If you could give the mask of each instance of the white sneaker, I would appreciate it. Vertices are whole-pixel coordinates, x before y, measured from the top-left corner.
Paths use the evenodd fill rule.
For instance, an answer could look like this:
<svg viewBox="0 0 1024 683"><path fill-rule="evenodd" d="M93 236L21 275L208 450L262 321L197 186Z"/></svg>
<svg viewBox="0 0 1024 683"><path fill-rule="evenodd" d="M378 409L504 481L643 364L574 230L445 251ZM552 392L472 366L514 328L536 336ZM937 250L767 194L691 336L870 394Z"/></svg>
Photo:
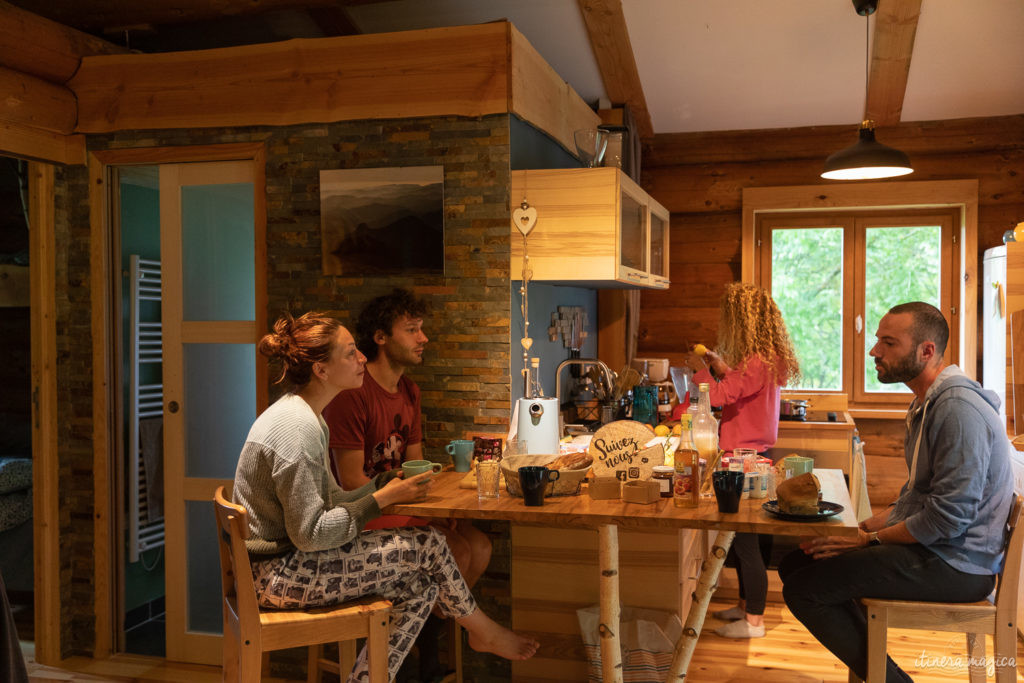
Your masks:
<svg viewBox="0 0 1024 683"><path fill-rule="evenodd" d="M754 626L749 624L745 618L722 626L716 629L715 633L722 637L739 639L764 637L766 632L764 625Z"/></svg>
<svg viewBox="0 0 1024 683"><path fill-rule="evenodd" d="M745 619L745 611L737 606L734 606L727 609L711 612L714 618L726 621L734 621L742 619Z"/></svg>

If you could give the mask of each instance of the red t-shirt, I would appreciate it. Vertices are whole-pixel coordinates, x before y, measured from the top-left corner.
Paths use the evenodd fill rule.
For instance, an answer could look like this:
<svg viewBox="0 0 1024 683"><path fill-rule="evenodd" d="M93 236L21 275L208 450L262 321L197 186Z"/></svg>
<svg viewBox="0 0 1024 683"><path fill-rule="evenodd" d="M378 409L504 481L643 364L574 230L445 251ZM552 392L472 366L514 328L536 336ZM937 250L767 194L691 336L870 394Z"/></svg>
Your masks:
<svg viewBox="0 0 1024 683"><path fill-rule="evenodd" d="M366 371L361 388L341 391L322 412L330 433L329 447L336 449L362 450L364 454L363 472L371 478L382 472L401 467L407 446L422 442L420 407L420 391L414 382L403 375L399 380L397 393L385 391Z"/></svg>
<svg viewBox="0 0 1024 683"><path fill-rule="evenodd" d="M722 416L719 431L719 446L724 451L731 451L737 448L753 448L759 453L773 446L777 439L780 405L781 387L772 379L770 367L763 362L759 356L754 355L749 358L716 382L708 370L703 368L693 376L693 383L706 382L710 384L710 398L712 406L722 406Z"/></svg>
<svg viewBox="0 0 1024 683"><path fill-rule="evenodd" d="M372 479L379 473L401 467L407 446L422 442L420 403L420 391L415 383L403 375L399 380L397 392L392 393L381 387L367 371L360 388L340 392L322 412L329 429L329 447L334 449L362 450L364 454L363 473ZM405 516L385 515L367 524L366 529L427 524L425 520ZM340 481L338 473L334 472L335 477Z"/></svg>

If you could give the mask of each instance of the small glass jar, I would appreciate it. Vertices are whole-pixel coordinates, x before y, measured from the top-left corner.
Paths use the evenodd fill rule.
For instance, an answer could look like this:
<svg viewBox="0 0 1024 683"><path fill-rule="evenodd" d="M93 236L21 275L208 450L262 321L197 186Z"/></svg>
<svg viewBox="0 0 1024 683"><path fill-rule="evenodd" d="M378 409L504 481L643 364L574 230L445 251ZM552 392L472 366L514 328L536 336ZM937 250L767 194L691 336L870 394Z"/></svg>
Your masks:
<svg viewBox="0 0 1024 683"><path fill-rule="evenodd" d="M673 484L674 468L670 466L659 465L652 467L652 479L658 483L661 498L671 498L673 494L672 486Z"/></svg>

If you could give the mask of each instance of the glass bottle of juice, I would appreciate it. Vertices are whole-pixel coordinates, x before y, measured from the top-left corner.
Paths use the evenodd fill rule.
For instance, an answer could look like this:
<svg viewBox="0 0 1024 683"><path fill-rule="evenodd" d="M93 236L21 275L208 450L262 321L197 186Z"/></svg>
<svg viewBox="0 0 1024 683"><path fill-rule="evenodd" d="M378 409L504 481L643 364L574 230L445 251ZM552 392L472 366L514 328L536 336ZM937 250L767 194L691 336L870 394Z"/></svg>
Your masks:
<svg viewBox="0 0 1024 683"><path fill-rule="evenodd" d="M700 498L699 454L693 443L691 432L684 430L681 435L680 441L674 455L673 502L676 507L690 508L698 506Z"/></svg>
<svg viewBox="0 0 1024 683"><path fill-rule="evenodd" d="M692 417L692 425L693 443L701 456L710 464L718 453L718 424L711 411L710 396L710 387L708 383L699 383L698 411Z"/></svg>

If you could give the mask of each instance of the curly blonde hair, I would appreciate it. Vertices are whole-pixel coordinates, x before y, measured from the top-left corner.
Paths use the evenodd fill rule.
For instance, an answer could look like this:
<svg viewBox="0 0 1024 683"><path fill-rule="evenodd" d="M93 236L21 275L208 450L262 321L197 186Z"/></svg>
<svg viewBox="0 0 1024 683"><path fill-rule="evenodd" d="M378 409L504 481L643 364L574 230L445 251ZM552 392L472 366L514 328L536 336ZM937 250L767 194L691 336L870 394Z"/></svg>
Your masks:
<svg viewBox="0 0 1024 683"><path fill-rule="evenodd" d="M776 384L783 386L800 378L800 369L790 337L778 306L766 290L753 284L736 282L727 285L721 301L717 351L728 365L735 367L756 354L771 370Z"/></svg>

